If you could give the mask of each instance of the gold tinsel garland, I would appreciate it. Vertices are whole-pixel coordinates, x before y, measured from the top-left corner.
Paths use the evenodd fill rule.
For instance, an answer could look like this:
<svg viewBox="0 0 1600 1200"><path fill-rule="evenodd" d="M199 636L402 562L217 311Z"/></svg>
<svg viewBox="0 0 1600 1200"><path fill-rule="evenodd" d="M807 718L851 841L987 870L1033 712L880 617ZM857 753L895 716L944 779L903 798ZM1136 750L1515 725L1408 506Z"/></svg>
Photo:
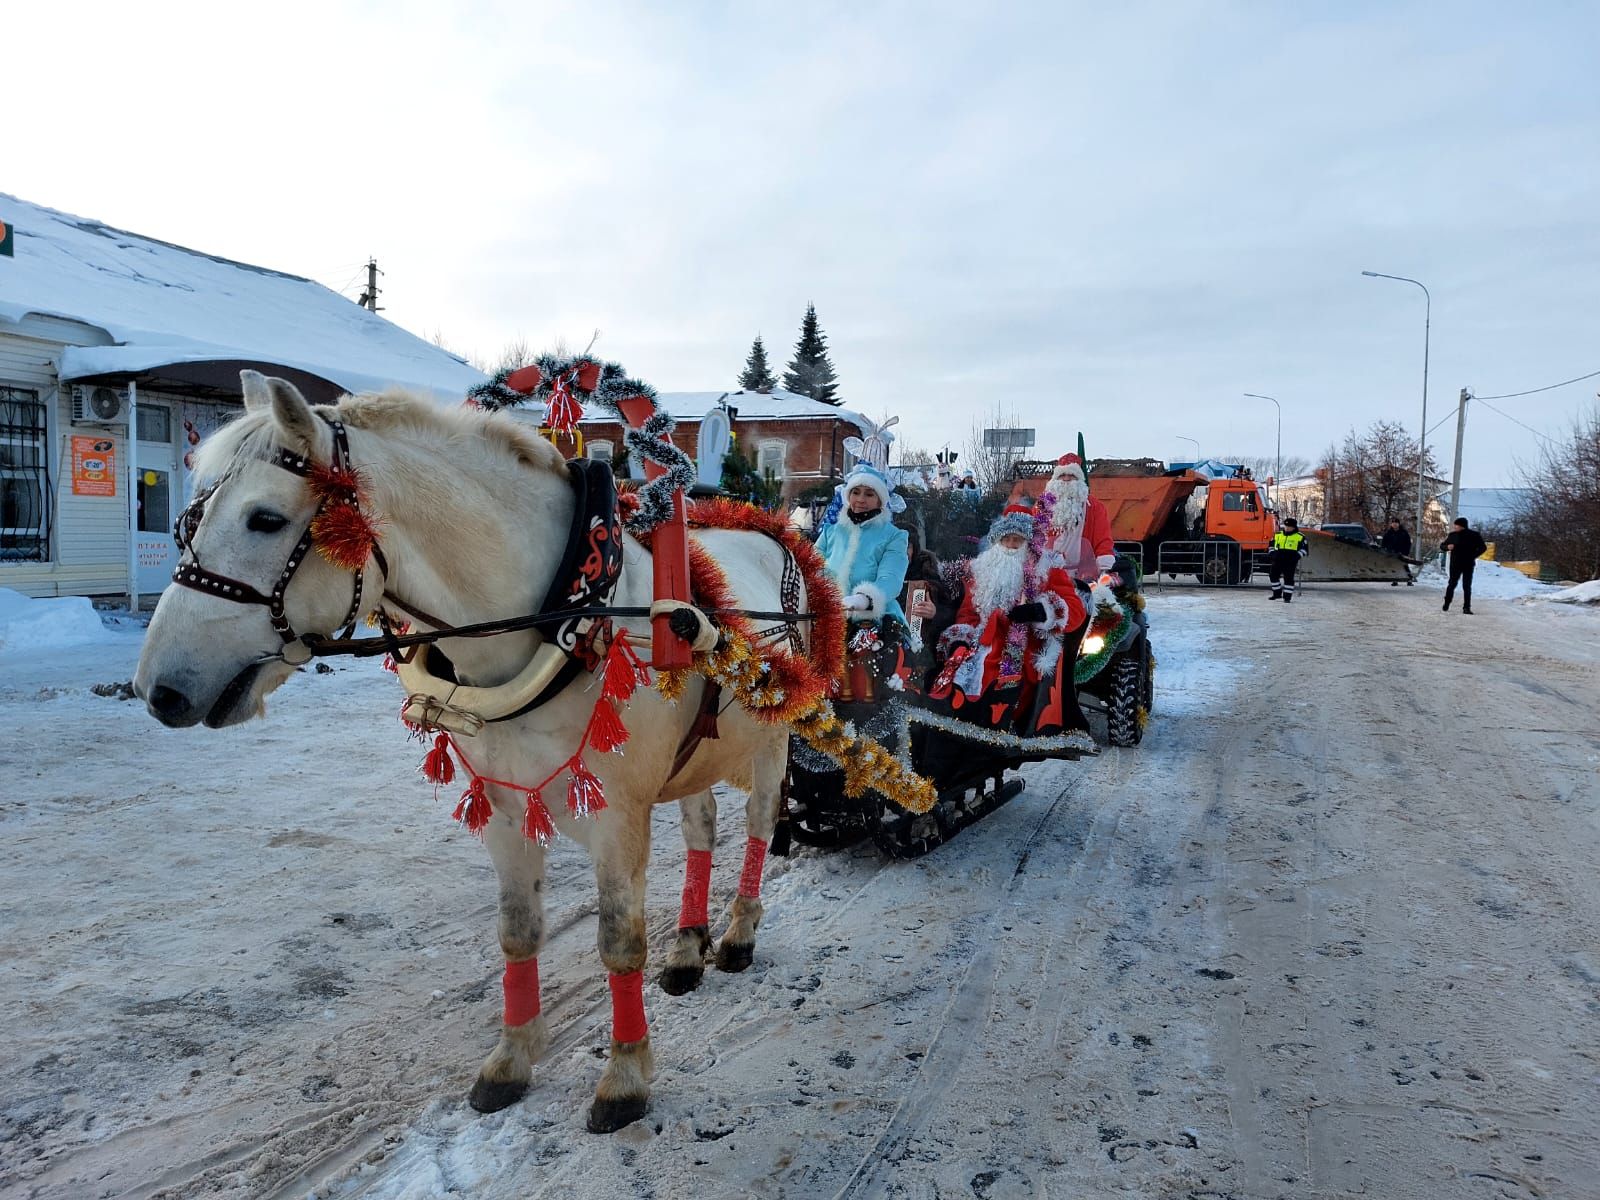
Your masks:
<svg viewBox="0 0 1600 1200"><path fill-rule="evenodd" d="M827 696L794 697L786 695L770 661L762 657L739 630L724 627L722 643L712 651L697 655L693 671L731 691L744 709L761 721L781 711L784 721L808 746L836 762L844 772L845 794L855 798L872 789L911 813L926 813L938 798L933 783L909 770L894 754L877 741L854 734L836 714ZM659 671L656 686L665 698L676 703L686 687L689 670Z"/></svg>

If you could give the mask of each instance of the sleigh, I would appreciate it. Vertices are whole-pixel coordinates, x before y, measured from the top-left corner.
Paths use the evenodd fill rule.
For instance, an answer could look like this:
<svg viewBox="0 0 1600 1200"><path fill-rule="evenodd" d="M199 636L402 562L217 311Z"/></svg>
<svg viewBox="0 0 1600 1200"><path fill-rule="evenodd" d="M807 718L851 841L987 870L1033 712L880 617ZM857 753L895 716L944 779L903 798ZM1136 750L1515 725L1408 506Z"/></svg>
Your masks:
<svg viewBox="0 0 1600 1200"><path fill-rule="evenodd" d="M857 735L882 745L900 757L909 770L930 783L938 799L924 812L914 812L874 789L853 793L848 773L791 738L785 814L777 834L811 846L837 848L870 839L880 851L894 858L919 858L990 814L1024 790L1026 782L1014 772L1024 764L1052 759L1075 760L1096 750L1092 739L1078 731L1033 738L1014 735L992 718L990 704L968 704L957 715L921 686L928 677L937 681L940 671L918 673L904 644L882 647L874 643L876 626L863 626L852 638L846 669L834 701L834 710Z"/></svg>

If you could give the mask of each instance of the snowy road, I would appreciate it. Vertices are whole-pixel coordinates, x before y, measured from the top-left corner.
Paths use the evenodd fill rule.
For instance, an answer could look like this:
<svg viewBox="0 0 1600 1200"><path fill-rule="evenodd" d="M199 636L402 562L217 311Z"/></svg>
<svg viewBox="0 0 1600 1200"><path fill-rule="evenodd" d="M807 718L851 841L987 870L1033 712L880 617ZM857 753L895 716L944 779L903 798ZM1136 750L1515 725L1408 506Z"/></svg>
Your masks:
<svg viewBox="0 0 1600 1200"><path fill-rule="evenodd" d="M299 676L275 698L269 720L222 733L162 730L134 704L88 694L88 684L130 678L138 637L50 653L11 646L0 657L0 711L5 723L0 952L0 1194L8 1196L941 1197L1600 1197L1600 881L1600 612L1480 599L1476 617L1439 614L1436 591L1327 586L1285 608L1252 591L1156 594L1157 714L1143 748L1031 769L1025 794L924 861L888 864L869 852L800 855L770 864L755 966L676 999L646 987L659 1071L647 1120L606 1138L582 1131L609 1028L585 858L570 844L553 853L547 888L551 937L540 964L554 1040L526 1100L491 1118L471 1113L463 1096L495 1033L499 965L488 859L413 773L419 755L396 724L393 680L366 666ZM653 946L668 942L683 858L673 809L657 817L651 900ZM732 893L743 819L733 796L723 812L713 904Z"/></svg>

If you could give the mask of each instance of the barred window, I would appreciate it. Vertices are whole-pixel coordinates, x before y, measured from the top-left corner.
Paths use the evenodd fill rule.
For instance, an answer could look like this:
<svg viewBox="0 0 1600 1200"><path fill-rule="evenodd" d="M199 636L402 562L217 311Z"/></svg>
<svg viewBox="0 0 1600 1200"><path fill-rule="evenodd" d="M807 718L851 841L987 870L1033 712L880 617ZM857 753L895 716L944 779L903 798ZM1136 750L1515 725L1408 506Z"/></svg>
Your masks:
<svg viewBox="0 0 1600 1200"><path fill-rule="evenodd" d="M39 400L37 391L0 386L0 561L47 561L49 542L49 498L46 407Z"/></svg>
<svg viewBox="0 0 1600 1200"><path fill-rule="evenodd" d="M586 445L586 457L591 460L609 463L613 462L613 443L606 440L591 440Z"/></svg>

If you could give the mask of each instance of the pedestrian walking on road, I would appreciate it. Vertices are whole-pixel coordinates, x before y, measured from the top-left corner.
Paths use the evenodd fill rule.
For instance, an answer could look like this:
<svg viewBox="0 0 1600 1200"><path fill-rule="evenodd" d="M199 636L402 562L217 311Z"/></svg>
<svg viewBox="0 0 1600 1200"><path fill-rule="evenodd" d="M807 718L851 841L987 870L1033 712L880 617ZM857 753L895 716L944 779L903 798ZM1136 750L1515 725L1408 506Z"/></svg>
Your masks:
<svg viewBox="0 0 1600 1200"><path fill-rule="evenodd" d="M1449 574L1442 610L1449 611L1458 582L1461 586L1463 602L1462 613L1471 615L1471 588L1476 559L1487 550L1487 545L1481 535L1470 528L1467 518L1458 516L1453 523L1453 530L1440 545L1440 550L1448 553Z"/></svg>
<svg viewBox="0 0 1600 1200"><path fill-rule="evenodd" d="M1305 536L1298 531L1298 524L1296 518L1286 518L1283 523L1283 528L1274 535L1269 564L1269 579L1273 587L1268 599L1291 602L1295 591L1295 578L1299 562L1308 552Z"/></svg>

